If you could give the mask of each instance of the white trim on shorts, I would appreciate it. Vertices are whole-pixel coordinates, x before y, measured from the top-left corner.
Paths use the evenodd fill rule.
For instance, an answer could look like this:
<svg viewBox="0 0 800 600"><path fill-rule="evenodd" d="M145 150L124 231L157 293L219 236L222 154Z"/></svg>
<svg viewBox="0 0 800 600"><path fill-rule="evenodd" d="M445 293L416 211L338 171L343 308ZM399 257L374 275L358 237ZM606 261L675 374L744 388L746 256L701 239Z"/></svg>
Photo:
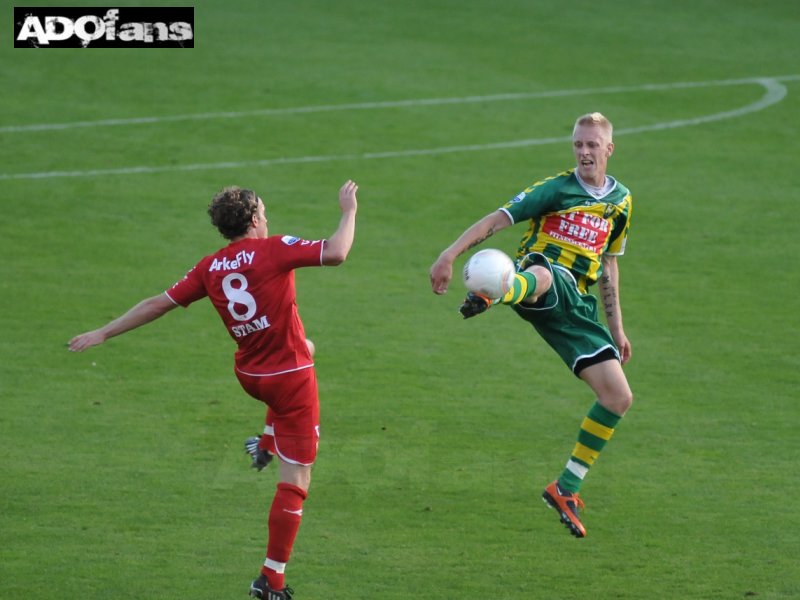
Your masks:
<svg viewBox="0 0 800 600"><path fill-rule="evenodd" d="M259 377L268 377L275 376L298 371L309 368L314 367L313 361L311 364L295 368L277 372L271 373L266 373L258 374L246 372L242 370L235 366L236 371L243 374L248 376Z"/></svg>
<svg viewBox="0 0 800 600"><path fill-rule="evenodd" d="M618 350L612 344L607 344L594 352L590 354L578 356L575 360L571 366L572 373L575 373L575 369L578 363L583 360L593 357L610 348L614 353L618 361L622 361L621 360Z"/></svg>
<svg viewBox="0 0 800 600"><path fill-rule="evenodd" d="M268 436L273 437L273 441L276 455L280 458L280 460L289 464L304 466L310 466L314 464L313 462L309 463L303 463L287 457L281 453L278 447L278 440L275 435L274 426L265 425L263 433ZM317 425L316 429L317 439L317 444L319 441L319 428Z"/></svg>

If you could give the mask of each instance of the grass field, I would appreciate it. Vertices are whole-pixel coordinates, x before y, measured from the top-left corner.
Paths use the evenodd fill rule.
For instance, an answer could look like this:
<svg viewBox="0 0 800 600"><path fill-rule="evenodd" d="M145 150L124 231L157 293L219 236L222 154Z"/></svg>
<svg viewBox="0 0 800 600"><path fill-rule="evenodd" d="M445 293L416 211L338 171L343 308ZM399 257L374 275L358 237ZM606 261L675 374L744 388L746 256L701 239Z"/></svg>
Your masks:
<svg viewBox="0 0 800 600"><path fill-rule="evenodd" d="M319 238L331 234L338 220L337 189L349 177L360 183L357 240L349 261L341 268L298 272L299 304L308 334L316 342L324 431L311 493L287 578L298 600L435 598L568 599L771 599L800 597L798 569L798 341L796 193L800 150L800 9L794 0L561 2L418 0L389 3L348 0L196 2L196 47L191 50L13 50L9 7L0 56L0 245L0 599L242 599L262 560L275 472L252 473L240 444L261 428L262 408L241 391L231 372L233 345L207 302L78 355L66 352L65 342L169 286L201 257L222 245L204 211L213 193L229 184L254 188L265 199L272 232ZM572 166L568 137L576 115L593 110L605 112L618 129L609 171L633 190L635 207L627 254L620 262L625 325L635 353L626 369L636 401L584 485L586 540L572 539L538 497L567 459L592 396L522 320L502 309L464 323L455 310L463 294L457 280L445 298L430 293L427 270L440 251L468 226L536 180ZM512 251L523 228L510 228L487 244Z"/></svg>

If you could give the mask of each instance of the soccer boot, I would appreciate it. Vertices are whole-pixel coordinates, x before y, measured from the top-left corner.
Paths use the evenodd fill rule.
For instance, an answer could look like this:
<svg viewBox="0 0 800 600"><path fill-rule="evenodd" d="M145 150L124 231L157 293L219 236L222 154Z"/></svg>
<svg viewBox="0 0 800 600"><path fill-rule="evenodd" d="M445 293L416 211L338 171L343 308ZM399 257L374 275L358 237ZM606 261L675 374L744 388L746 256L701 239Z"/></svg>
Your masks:
<svg viewBox="0 0 800 600"><path fill-rule="evenodd" d="M466 298L459 308L459 311L462 315L464 319L470 318L484 312L495 303L495 301L483 295L469 291Z"/></svg>
<svg viewBox="0 0 800 600"><path fill-rule="evenodd" d="M280 590L274 590L270 588L263 575L252 582L249 592L250 597L266 600L292 600L294 592L291 588L285 587Z"/></svg>
<svg viewBox="0 0 800 600"><path fill-rule="evenodd" d="M244 444L246 453L249 454L252 459L251 467L260 471L268 465L273 460L273 455L259 447L260 436L255 436L247 439Z"/></svg>
<svg viewBox="0 0 800 600"><path fill-rule="evenodd" d="M572 493L561 489L557 481L553 481L544 491L542 497L545 503L559 512L561 521L570 531L576 538L583 538L586 534L586 530L580 520L578 510L584 508L584 504L577 493Z"/></svg>

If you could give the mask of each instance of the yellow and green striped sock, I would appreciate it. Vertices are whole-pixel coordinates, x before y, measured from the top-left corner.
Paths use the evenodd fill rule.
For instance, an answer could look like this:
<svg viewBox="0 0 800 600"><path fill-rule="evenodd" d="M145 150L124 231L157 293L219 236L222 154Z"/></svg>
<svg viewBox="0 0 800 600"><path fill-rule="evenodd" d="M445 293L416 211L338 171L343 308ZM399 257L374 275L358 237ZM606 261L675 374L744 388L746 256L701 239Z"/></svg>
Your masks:
<svg viewBox="0 0 800 600"><path fill-rule="evenodd" d="M534 293L536 288L536 276L529 272L525 271L515 275L514 282L509 290L501 300L502 304L517 304L523 300L528 296Z"/></svg>
<svg viewBox="0 0 800 600"><path fill-rule="evenodd" d="M574 493L578 492L585 476L598 457L605 444L610 440L621 417L609 411L596 401L583 421L576 444L564 470L558 481L561 488Z"/></svg>

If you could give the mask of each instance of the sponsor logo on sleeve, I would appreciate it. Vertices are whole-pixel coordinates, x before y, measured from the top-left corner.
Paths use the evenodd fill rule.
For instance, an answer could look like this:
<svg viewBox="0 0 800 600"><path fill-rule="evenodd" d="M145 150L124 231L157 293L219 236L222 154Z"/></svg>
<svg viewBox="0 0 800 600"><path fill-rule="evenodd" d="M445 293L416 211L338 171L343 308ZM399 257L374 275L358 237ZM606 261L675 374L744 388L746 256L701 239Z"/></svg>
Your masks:
<svg viewBox="0 0 800 600"><path fill-rule="evenodd" d="M301 241L301 239L297 237L286 235L284 235L281 239L281 241L285 244L290 246L300 241Z"/></svg>

